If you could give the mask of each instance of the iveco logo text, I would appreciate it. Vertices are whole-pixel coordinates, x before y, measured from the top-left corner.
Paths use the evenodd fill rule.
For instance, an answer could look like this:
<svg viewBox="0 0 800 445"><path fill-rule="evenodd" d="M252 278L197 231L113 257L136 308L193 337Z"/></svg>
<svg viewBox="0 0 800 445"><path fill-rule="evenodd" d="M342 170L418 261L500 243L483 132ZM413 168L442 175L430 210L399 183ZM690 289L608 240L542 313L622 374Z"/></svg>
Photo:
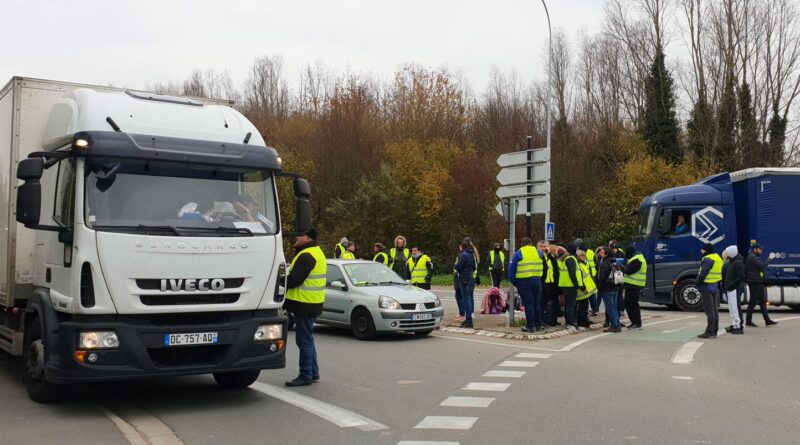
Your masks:
<svg viewBox="0 0 800 445"><path fill-rule="evenodd" d="M162 292L171 291L175 292L180 291L222 291L225 287L225 281L222 279L217 278L213 279L160 279L160 287Z"/></svg>
<svg viewBox="0 0 800 445"><path fill-rule="evenodd" d="M209 243L193 242L189 243L185 242L157 241L151 241L147 242L143 241L136 241L134 245L138 248L173 250L225 250L246 249L250 246L245 242L227 242Z"/></svg>

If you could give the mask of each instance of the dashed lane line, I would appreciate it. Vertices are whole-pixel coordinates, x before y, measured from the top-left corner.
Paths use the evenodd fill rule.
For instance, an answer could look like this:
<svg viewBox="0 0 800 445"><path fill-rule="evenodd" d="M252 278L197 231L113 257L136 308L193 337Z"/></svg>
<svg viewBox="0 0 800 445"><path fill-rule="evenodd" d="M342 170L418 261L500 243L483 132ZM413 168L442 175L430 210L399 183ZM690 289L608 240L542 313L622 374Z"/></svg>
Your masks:
<svg viewBox="0 0 800 445"><path fill-rule="evenodd" d="M515 355L516 358L520 358L541 359L546 359L550 358L554 354L536 353L519 353Z"/></svg>
<svg viewBox="0 0 800 445"><path fill-rule="evenodd" d="M508 389L512 385L509 383L479 382L471 382L462 388L462 390L473 391L484 391L503 392Z"/></svg>
<svg viewBox="0 0 800 445"><path fill-rule="evenodd" d="M671 363L676 364L691 364L693 360L695 354L699 348L703 346L704 342L696 342L688 342L683 345L676 351L671 360Z"/></svg>
<svg viewBox="0 0 800 445"><path fill-rule="evenodd" d="M496 398L476 397L465 397L451 396L444 400L439 406L453 407L476 408L487 408Z"/></svg>
<svg viewBox="0 0 800 445"><path fill-rule="evenodd" d="M285 389L269 384L261 382L255 382L249 387L255 390L295 406L320 417L342 428L349 428L354 427L363 431L376 431L388 429L388 427L378 422L334 405Z"/></svg>
<svg viewBox="0 0 800 445"><path fill-rule="evenodd" d="M396 445L460 445L459 442L434 441L401 441Z"/></svg>
<svg viewBox="0 0 800 445"><path fill-rule="evenodd" d="M524 361L519 361L507 360L499 364L500 367L517 367L532 368L538 365L540 362Z"/></svg>
<svg viewBox="0 0 800 445"><path fill-rule="evenodd" d="M171 429L155 416L141 409L129 404L112 403L111 408L105 407L99 407L102 412L113 422L131 444L139 445L143 443L149 445L183 445L183 443L174 433Z"/></svg>
<svg viewBox="0 0 800 445"><path fill-rule="evenodd" d="M517 349L537 350L541 351L558 352L562 351L559 349L545 348L523 345L508 343L479 340L458 337L442 335L438 335L434 334L429 336L433 337L452 340L463 341L485 344L499 346L509 347Z"/></svg>
<svg viewBox="0 0 800 445"><path fill-rule="evenodd" d="M419 424L414 427L416 429L437 429L460 430L470 430L479 418L475 417L440 416L428 416L422 420Z"/></svg>
<svg viewBox="0 0 800 445"><path fill-rule="evenodd" d="M122 433L127 441L132 445L149 445L147 441L134 427L118 416L106 408L100 405L96 405L96 408L104 414Z"/></svg>
<svg viewBox="0 0 800 445"><path fill-rule="evenodd" d="M693 380L693 377L689 376L672 376L672 379L678 380L682 380L687 381Z"/></svg>
<svg viewBox="0 0 800 445"><path fill-rule="evenodd" d="M514 371L496 370L488 371L481 376L485 377L508 378L519 378L523 377L526 373L525 371Z"/></svg>

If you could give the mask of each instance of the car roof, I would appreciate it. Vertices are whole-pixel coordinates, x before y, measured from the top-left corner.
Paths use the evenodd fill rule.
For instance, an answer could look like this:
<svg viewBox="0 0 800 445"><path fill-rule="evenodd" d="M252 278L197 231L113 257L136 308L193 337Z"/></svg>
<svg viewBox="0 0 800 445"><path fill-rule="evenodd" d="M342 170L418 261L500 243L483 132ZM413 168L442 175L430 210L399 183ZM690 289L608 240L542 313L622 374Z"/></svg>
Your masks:
<svg viewBox="0 0 800 445"><path fill-rule="evenodd" d="M367 260L348 260L328 258L326 260L327 264L339 265L350 264L382 264L373 261Z"/></svg>

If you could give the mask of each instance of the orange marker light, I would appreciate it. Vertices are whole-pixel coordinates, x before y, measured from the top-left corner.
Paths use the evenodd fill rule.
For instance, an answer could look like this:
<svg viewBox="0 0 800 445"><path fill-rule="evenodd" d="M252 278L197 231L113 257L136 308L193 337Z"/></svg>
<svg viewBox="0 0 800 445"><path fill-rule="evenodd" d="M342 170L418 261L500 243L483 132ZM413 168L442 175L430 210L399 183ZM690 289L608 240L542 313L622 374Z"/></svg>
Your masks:
<svg viewBox="0 0 800 445"><path fill-rule="evenodd" d="M87 353L88 352L79 350L74 352L74 357L77 361L81 363L85 363L85 358Z"/></svg>

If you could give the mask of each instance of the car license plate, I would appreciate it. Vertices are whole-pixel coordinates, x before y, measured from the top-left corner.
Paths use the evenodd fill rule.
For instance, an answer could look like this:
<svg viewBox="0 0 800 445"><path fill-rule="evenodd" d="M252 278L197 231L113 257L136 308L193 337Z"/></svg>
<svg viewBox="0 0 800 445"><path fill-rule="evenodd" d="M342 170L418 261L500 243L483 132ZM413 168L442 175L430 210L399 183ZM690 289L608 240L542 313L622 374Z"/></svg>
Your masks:
<svg viewBox="0 0 800 445"><path fill-rule="evenodd" d="M416 321L425 320L429 320L433 318L433 315L430 313L424 313L420 314L413 314L412 316L412 320Z"/></svg>
<svg viewBox="0 0 800 445"><path fill-rule="evenodd" d="M213 344L217 344L219 339L217 332L207 332L203 333L191 333L169 334L164 334L164 346L181 346L194 345Z"/></svg>

